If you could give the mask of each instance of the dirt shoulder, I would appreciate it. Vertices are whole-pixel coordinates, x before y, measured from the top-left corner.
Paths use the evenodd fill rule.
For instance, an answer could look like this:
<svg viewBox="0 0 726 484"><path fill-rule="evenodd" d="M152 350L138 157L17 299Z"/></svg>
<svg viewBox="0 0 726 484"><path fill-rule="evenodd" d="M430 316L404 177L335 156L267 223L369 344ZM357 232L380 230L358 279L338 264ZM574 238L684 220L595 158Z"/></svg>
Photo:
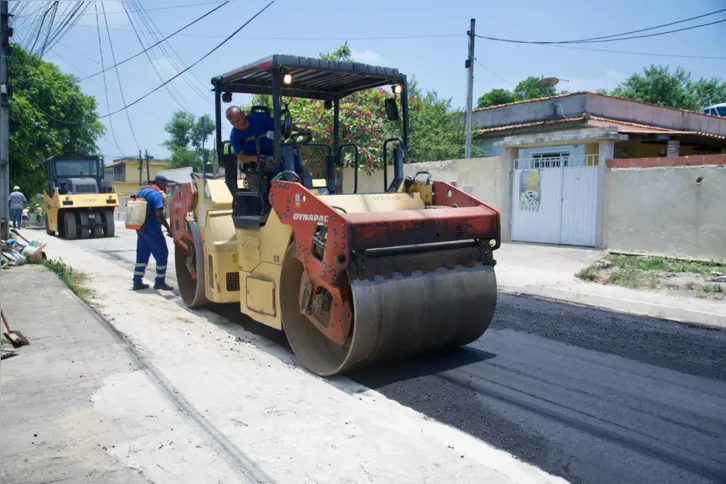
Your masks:
<svg viewBox="0 0 726 484"><path fill-rule="evenodd" d="M612 285L635 289L654 291L666 294L719 301L726 301L726 263L688 260L657 256L613 254L609 254L577 273L576 277L582 280L607 285Z"/></svg>

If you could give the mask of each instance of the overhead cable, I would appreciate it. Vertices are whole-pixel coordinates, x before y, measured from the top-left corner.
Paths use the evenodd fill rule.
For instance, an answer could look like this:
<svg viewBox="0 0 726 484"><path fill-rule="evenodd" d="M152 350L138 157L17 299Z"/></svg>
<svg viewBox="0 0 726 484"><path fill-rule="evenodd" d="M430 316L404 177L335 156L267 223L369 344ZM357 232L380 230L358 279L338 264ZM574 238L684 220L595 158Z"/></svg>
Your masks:
<svg viewBox="0 0 726 484"><path fill-rule="evenodd" d="M204 60L234 37L239 32L262 13L271 5L274 3L274 0L270 2L224 40L192 64L165 82L131 103L118 110L99 117L99 119L111 116L125 110L141 101L160 89L192 68Z"/></svg>
<svg viewBox="0 0 726 484"><path fill-rule="evenodd" d="M230 2L225 0L225 2L187 24L179 29L158 42L148 47L142 51L124 60L119 62L113 66L112 66L104 70L109 70L113 68L117 67L143 54L152 48L158 45L173 36L182 31L201 20ZM82 80L99 75L105 71L100 71L81 79Z"/></svg>
<svg viewBox="0 0 726 484"><path fill-rule="evenodd" d="M598 43L611 42L634 39L654 37L709 26L726 22L726 19L716 21L662 32L634 36L611 38L617 35L624 35L622 34L615 34L601 38L601 40L584 39L561 41L529 41L513 39L509 39L486 36L476 34L477 37L487 40L510 43L547 45L560 44Z"/></svg>

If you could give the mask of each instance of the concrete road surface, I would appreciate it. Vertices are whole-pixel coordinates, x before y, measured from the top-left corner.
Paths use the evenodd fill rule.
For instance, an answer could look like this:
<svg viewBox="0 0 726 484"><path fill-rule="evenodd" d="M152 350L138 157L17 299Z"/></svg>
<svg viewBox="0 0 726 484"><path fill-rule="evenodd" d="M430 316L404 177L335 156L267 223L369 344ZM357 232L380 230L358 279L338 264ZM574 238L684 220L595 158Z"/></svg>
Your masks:
<svg viewBox="0 0 726 484"><path fill-rule="evenodd" d="M726 332L544 301L500 294L494 324L480 340L457 352L406 361L380 371L369 370L350 377L411 408L471 434L553 474L577 483L726 483ZM131 270L134 259L135 235L119 225L116 238L73 242ZM169 279L175 284L173 259L169 261Z"/></svg>

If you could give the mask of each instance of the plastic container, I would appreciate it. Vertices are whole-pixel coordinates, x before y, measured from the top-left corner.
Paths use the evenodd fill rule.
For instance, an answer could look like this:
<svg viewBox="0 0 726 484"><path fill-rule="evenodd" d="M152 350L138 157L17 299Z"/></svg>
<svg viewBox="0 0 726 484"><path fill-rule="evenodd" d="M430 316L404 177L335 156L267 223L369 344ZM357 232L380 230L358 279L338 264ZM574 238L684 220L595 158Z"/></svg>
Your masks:
<svg viewBox="0 0 726 484"><path fill-rule="evenodd" d="M147 209L147 201L143 198L139 198L133 197L128 200L125 215L125 225L127 229L139 230L144 224L146 219Z"/></svg>

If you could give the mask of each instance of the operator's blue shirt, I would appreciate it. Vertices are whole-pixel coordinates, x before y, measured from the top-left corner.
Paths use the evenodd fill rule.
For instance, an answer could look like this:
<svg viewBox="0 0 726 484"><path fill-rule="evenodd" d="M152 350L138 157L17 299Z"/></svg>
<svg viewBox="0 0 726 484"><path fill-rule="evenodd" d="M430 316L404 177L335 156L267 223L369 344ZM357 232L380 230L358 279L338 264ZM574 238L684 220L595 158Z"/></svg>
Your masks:
<svg viewBox="0 0 726 484"><path fill-rule="evenodd" d="M265 114L254 113L246 115L249 124L247 128L243 131L233 128L230 135L230 141L236 154L242 153L249 156L254 156L257 154L256 143L254 139L245 142L246 138L254 136L263 135L268 131L275 131L273 118ZM272 140L263 136L260 140L260 154L264 156L272 156L274 152L273 144Z"/></svg>
<svg viewBox="0 0 726 484"><path fill-rule="evenodd" d="M161 232L162 225L156 217L155 212L158 209L164 209L164 198L162 192L157 187L153 186L143 188L137 195L137 197L146 199L147 205L147 209L145 225L147 231L154 232Z"/></svg>

